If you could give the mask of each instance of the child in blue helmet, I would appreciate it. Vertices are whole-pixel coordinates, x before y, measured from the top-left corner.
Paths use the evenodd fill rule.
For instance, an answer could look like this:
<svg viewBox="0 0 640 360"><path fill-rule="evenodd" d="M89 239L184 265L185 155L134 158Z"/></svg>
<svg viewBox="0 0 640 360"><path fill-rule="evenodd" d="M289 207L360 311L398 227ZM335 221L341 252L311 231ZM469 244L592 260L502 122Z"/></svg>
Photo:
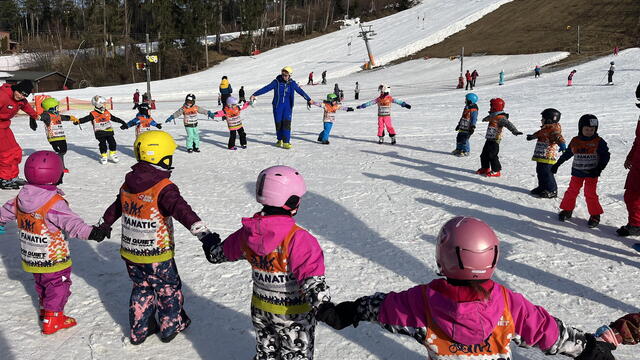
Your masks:
<svg viewBox="0 0 640 360"><path fill-rule="evenodd" d="M458 132L456 140L456 149L451 153L459 157L464 156L468 156L470 153L470 147L469 138L475 130L478 113L478 105L477 107L478 96L474 93L468 93L465 97L465 106L461 117L455 129Z"/></svg>

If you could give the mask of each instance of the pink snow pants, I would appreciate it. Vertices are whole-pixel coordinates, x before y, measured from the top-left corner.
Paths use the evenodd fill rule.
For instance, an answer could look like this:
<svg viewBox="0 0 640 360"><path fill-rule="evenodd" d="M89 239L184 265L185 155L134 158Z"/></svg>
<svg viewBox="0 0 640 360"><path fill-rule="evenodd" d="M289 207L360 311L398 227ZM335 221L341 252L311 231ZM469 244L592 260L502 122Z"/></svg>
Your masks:
<svg viewBox="0 0 640 360"><path fill-rule="evenodd" d="M384 136L384 129L386 126L387 132L388 132L390 136L394 136L396 133L394 128L393 127L392 123L391 116L378 116L378 132L377 134L380 138L380 136Z"/></svg>
<svg viewBox="0 0 640 360"><path fill-rule="evenodd" d="M568 86L572 86L572 80L568 80L567 85Z"/></svg>
<svg viewBox="0 0 640 360"><path fill-rule="evenodd" d="M38 293L40 306L44 309L51 311L59 312L63 311L68 299L71 294L70 287L72 283L70 278L72 270L70 266L69 268L57 272L49 273L33 273L36 292Z"/></svg>
<svg viewBox="0 0 640 360"><path fill-rule="evenodd" d="M596 189L597 189L598 177L582 177L572 176L570 182L569 187L566 191L559 207L563 210L572 211L575 207L577 197L584 183L584 194L587 205L588 211L590 215L599 215L603 213L603 210L600 204Z"/></svg>

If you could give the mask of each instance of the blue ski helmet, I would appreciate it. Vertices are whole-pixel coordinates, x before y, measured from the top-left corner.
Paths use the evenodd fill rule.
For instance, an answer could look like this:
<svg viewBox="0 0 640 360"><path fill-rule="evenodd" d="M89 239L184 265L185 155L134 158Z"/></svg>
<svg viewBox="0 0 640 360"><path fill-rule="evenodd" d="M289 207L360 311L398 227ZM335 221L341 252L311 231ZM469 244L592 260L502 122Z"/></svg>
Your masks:
<svg viewBox="0 0 640 360"><path fill-rule="evenodd" d="M477 103L478 99L478 96L474 93L469 93L465 96L465 100L470 103L473 104Z"/></svg>

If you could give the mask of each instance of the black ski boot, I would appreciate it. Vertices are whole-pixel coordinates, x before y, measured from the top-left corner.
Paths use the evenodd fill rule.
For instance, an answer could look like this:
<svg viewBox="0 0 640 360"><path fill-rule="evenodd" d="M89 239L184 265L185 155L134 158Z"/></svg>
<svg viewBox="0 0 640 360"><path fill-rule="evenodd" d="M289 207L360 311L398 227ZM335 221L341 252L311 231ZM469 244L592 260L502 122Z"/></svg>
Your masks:
<svg viewBox="0 0 640 360"><path fill-rule="evenodd" d="M600 222L600 215L591 215L588 221L588 227L590 228L594 228L598 226Z"/></svg>
<svg viewBox="0 0 640 360"><path fill-rule="evenodd" d="M542 198L548 198L548 199L557 197L557 191L552 191L544 190L539 193L539 197Z"/></svg>
<svg viewBox="0 0 640 360"><path fill-rule="evenodd" d="M618 235L623 237L630 236L639 236L640 234L640 226L639 226L626 225L621 227L616 231Z"/></svg>
<svg viewBox="0 0 640 360"><path fill-rule="evenodd" d="M194 152L199 153L200 152L199 148L195 147L193 149Z"/></svg>
<svg viewBox="0 0 640 360"><path fill-rule="evenodd" d="M384 136L379 136L378 144L383 144L384 142Z"/></svg>
<svg viewBox="0 0 640 360"><path fill-rule="evenodd" d="M391 139L391 145L395 145L396 144L396 140L395 135L390 135Z"/></svg>
<svg viewBox="0 0 640 360"><path fill-rule="evenodd" d="M327 139L326 141L322 141L322 144L327 145L331 144L330 143Z"/></svg>
<svg viewBox="0 0 640 360"><path fill-rule="evenodd" d="M530 190L530 194L533 195L540 195L540 194L543 190L538 187L537 188L533 188L535 189Z"/></svg>
<svg viewBox="0 0 640 360"><path fill-rule="evenodd" d="M192 153L193 151L193 149L192 148L188 148L187 151L188 153Z"/></svg>
<svg viewBox="0 0 640 360"><path fill-rule="evenodd" d="M139 345L143 343L150 336L159 332L160 328L155 319L156 318L152 318L148 326L145 336L140 338L139 339L135 341L131 339L130 338L130 343L133 345Z"/></svg>
<svg viewBox="0 0 640 360"><path fill-rule="evenodd" d="M572 215L572 211L564 210L562 210L559 214L559 220L563 222L569 219L571 219Z"/></svg>

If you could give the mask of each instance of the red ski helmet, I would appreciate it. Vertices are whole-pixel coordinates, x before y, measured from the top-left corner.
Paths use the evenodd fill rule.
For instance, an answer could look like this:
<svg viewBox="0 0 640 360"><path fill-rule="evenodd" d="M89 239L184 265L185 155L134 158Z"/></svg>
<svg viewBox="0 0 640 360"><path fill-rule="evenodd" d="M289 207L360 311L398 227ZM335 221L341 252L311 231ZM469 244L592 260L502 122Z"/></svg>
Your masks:
<svg viewBox="0 0 640 360"><path fill-rule="evenodd" d="M497 263L499 254L499 240L490 226L476 217L455 217L444 224L437 238L436 251L436 258L439 274L451 279L462 280L485 280L491 278Z"/></svg>
<svg viewBox="0 0 640 360"><path fill-rule="evenodd" d="M505 103L503 99L499 98L494 98L490 100L490 112L494 112L503 111L504 109Z"/></svg>

